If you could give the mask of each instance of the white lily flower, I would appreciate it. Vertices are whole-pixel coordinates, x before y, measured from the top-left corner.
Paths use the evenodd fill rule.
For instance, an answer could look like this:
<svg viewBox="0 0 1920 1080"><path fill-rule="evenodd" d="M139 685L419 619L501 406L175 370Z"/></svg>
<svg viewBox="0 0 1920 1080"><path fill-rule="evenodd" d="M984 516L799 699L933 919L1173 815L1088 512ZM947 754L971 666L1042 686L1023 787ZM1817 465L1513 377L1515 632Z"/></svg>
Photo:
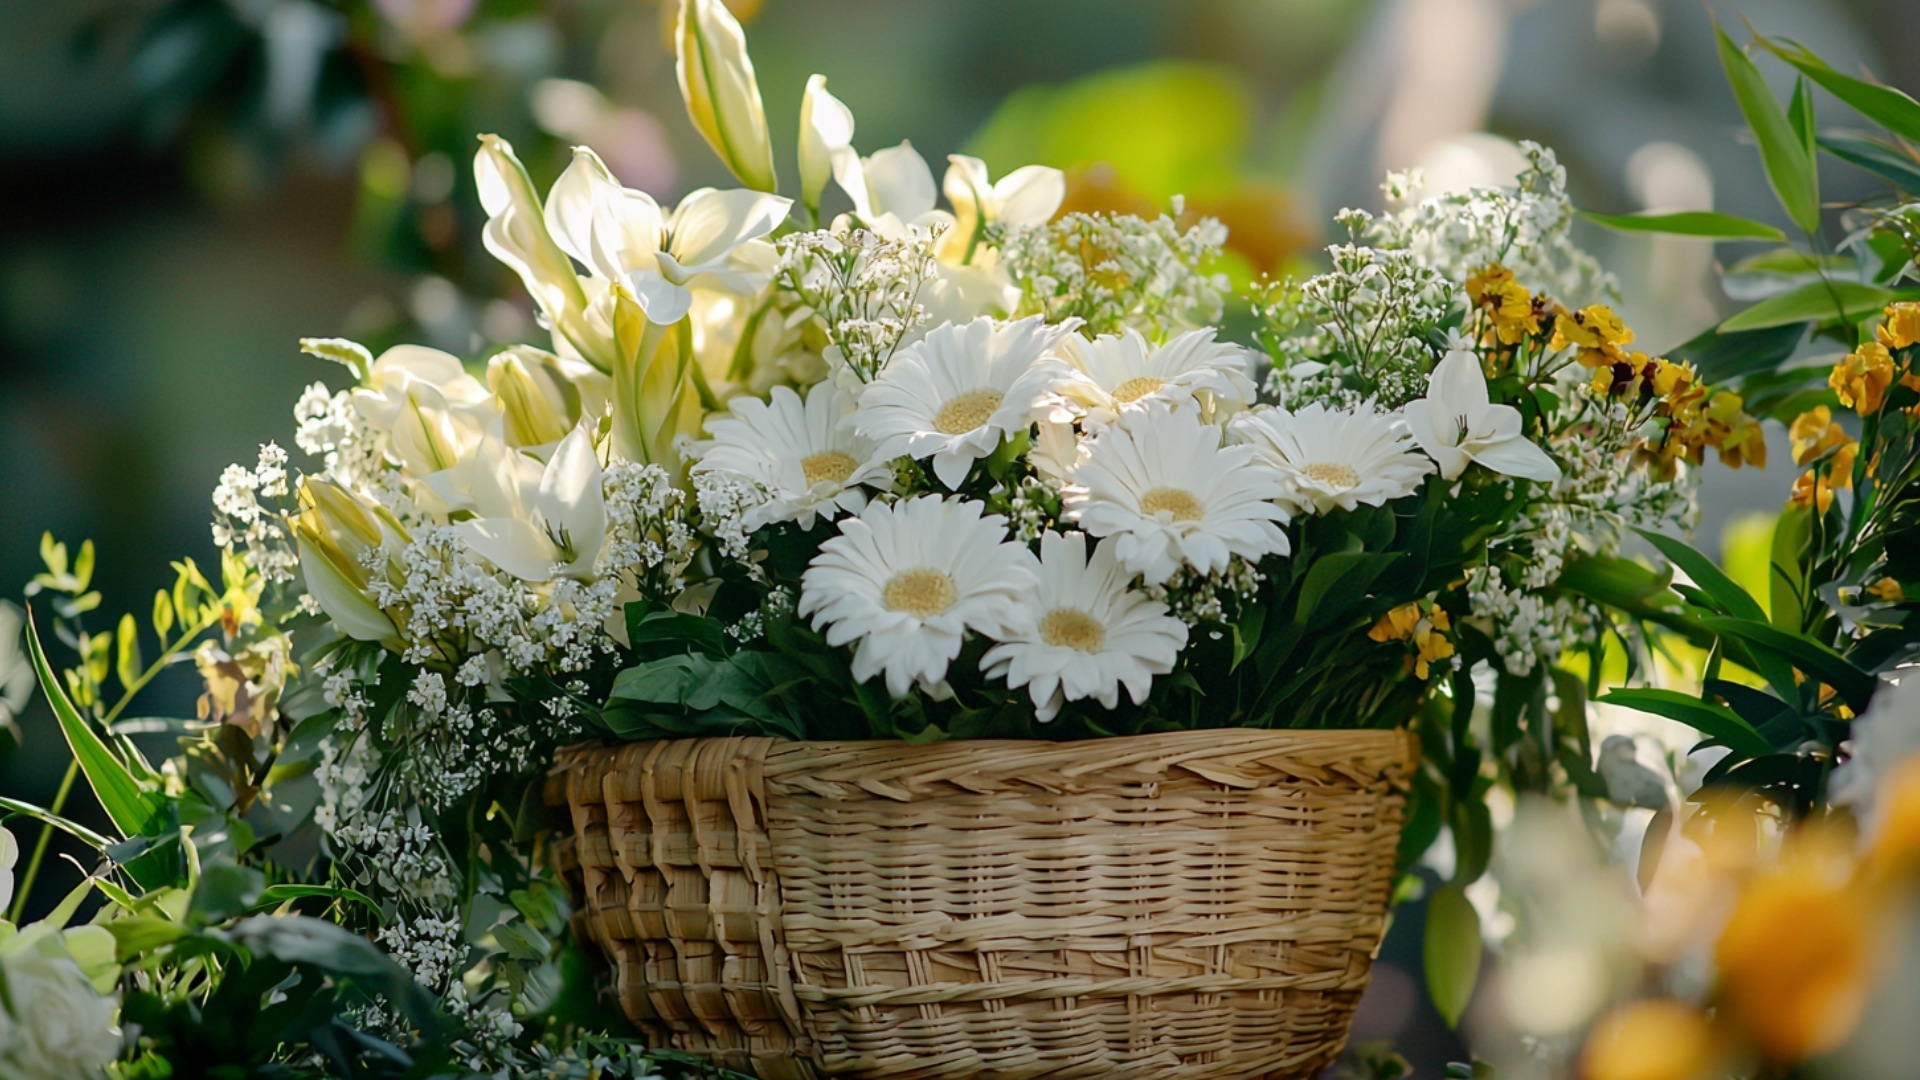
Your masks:
<svg viewBox="0 0 1920 1080"><path fill-rule="evenodd" d="M486 387L466 372L457 358L435 349L402 344L384 352L372 366L365 385L353 392L354 405L369 427L388 434L391 453L412 477L423 478L454 466L466 459L499 409Z"/></svg>
<svg viewBox="0 0 1920 1080"><path fill-rule="evenodd" d="M482 235L487 250L518 274L554 333L556 348L570 349L602 371L611 368L611 331L604 318L594 314L606 291L582 280L549 232L540 199L511 145L497 136L483 135L473 164L479 198L489 218Z"/></svg>
<svg viewBox="0 0 1920 1080"><path fill-rule="evenodd" d="M692 122L736 177L759 192L775 192L778 185L762 100L742 28L721 0L682 0L676 32L676 76Z"/></svg>
<svg viewBox="0 0 1920 1080"><path fill-rule="evenodd" d="M590 577L606 535L607 521L602 486L602 471L590 432L582 425L563 438L544 467L535 458L506 446L503 441L488 439L475 457L469 495L477 516L453 526L467 546L508 573L527 581L542 582L557 576Z"/></svg>
<svg viewBox="0 0 1920 1080"><path fill-rule="evenodd" d="M873 231L890 238L900 238L915 230L923 232L937 226L952 226L953 216L936 209L937 192L930 167L909 141L877 152L869 157L859 157L849 146L832 154L834 178L854 203L854 216Z"/></svg>
<svg viewBox="0 0 1920 1080"><path fill-rule="evenodd" d="M674 210L667 214L649 194L621 186L594 151L579 146L572 162L549 192L545 220L559 248L588 267L600 279L626 285L651 322L663 325L679 321L690 309L694 284L748 294L761 284L775 257L763 238L786 218L791 200L745 189L701 189L687 195Z"/></svg>
<svg viewBox="0 0 1920 1080"><path fill-rule="evenodd" d="M957 154L949 156L949 168L943 180L943 189L956 217L956 226L942 244L955 249L953 262L969 263L984 225L997 222L1012 225L1040 225L1052 219L1065 197L1065 174L1058 169L1033 164L1014 170L993 183L985 162L978 158Z"/></svg>
<svg viewBox="0 0 1920 1080"><path fill-rule="evenodd" d="M1417 443L1439 465L1441 474L1447 481L1458 479L1472 461L1505 475L1545 482L1558 481L1562 471L1549 455L1523 435L1521 414L1511 406L1491 403L1487 383L1475 353L1456 349L1445 356L1430 375L1428 397L1407 404L1403 415Z"/></svg>
<svg viewBox="0 0 1920 1080"><path fill-rule="evenodd" d="M582 394L567 373L563 359L528 345L510 347L489 359L486 383L501 407L504 435L509 445L516 447L544 446L561 440L579 421L582 415Z"/></svg>
<svg viewBox="0 0 1920 1080"><path fill-rule="evenodd" d="M302 482L298 497L302 509L290 522L307 591L337 628L355 640L392 641L400 637L393 620L371 597L370 553L380 549L397 550L411 541L402 525L384 508L364 500L335 482L309 476Z"/></svg>
<svg viewBox="0 0 1920 1080"><path fill-rule="evenodd" d="M816 73L808 81L801 105L798 156L803 204L817 214L822 195L828 182L833 179L835 155L849 152L855 129L855 121L850 108L826 90L826 77Z"/></svg>

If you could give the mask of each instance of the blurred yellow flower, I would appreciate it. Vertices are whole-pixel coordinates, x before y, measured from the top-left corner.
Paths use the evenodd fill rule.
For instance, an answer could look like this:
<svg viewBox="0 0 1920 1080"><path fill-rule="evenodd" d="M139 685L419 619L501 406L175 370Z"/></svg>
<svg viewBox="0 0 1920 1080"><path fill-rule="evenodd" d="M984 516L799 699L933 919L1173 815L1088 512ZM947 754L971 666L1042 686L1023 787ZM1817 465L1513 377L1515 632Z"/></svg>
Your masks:
<svg viewBox="0 0 1920 1080"><path fill-rule="evenodd" d="M1450 619L1445 611L1433 606L1428 617L1416 625L1413 635L1418 654L1415 672L1417 678L1424 679L1429 677L1431 663L1451 657L1456 653L1453 643L1444 635L1450 628Z"/></svg>
<svg viewBox="0 0 1920 1080"><path fill-rule="evenodd" d="M1920 868L1920 753L1903 759L1879 779L1875 810L1879 820L1867 851L1868 863L1881 874L1910 873Z"/></svg>
<svg viewBox="0 0 1920 1080"><path fill-rule="evenodd" d="M1792 445L1792 456L1796 464L1803 466L1831 449L1844 446L1852 441L1839 424L1832 421L1831 411L1823 404L1801 414L1789 425L1789 435Z"/></svg>
<svg viewBox="0 0 1920 1080"><path fill-rule="evenodd" d="M1419 602L1415 601L1396 607L1381 617L1368 633L1368 637L1375 642L1382 642L1404 640L1411 635L1420 618Z"/></svg>
<svg viewBox="0 0 1920 1080"><path fill-rule="evenodd" d="M1853 408L1863 416L1878 412L1894 379L1895 368L1891 355L1885 346L1876 341L1863 344L1836 364L1829 377L1829 386L1834 390L1842 405Z"/></svg>
<svg viewBox="0 0 1920 1080"><path fill-rule="evenodd" d="M1761 1050L1776 1062L1792 1062L1837 1047L1851 1034L1865 1008L1875 971L1875 910L1863 891L1851 884L1848 863L1818 839L1787 855L1783 868L1750 884L1734 907L1715 950L1722 996Z"/></svg>
<svg viewBox="0 0 1920 1080"><path fill-rule="evenodd" d="M1708 1074L1719 1056L1713 1031L1701 1010L1674 1000L1650 1000L1627 1003L1607 1014L1592 1028L1581 1056L1580 1075L1587 1080L1696 1080Z"/></svg>
<svg viewBox="0 0 1920 1080"><path fill-rule="evenodd" d="M1865 587L1865 592L1883 602L1890 603L1900 603L1905 598L1903 589L1897 580L1891 577L1883 577Z"/></svg>
<svg viewBox="0 0 1920 1080"><path fill-rule="evenodd" d="M1504 345L1513 345L1540 332L1541 312L1535 304L1532 294L1515 280L1510 270L1494 262L1467 278L1466 290L1472 302L1487 312L1498 340Z"/></svg>

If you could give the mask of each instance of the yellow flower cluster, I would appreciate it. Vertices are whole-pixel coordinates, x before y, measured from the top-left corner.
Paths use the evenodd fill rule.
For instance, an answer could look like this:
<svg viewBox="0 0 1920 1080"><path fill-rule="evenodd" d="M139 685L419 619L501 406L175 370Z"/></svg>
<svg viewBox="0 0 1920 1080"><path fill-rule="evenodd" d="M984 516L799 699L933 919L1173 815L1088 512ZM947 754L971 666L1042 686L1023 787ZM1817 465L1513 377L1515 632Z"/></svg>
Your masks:
<svg viewBox="0 0 1920 1080"><path fill-rule="evenodd" d="M1685 919L1688 933L1713 932L1718 1006L1711 1012L1671 999L1640 1000L1620 1006L1593 1027L1582 1055L1580 1074L1588 1080L1697 1080L1726 1074L1729 1064L1756 1050L1778 1072L1844 1044L1858 1026L1886 964L1886 925L1905 907L1913 875L1920 867L1920 755L1897 764L1880 780L1879 822L1870 841L1856 852L1850 837L1806 827L1787 837L1777 864L1761 869L1746 812L1729 804L1712 814L1734 828L1715 827L1695 854L1664 863L1648 901L1691 912L1726 911L1718 930Z"/></svg>
<svg viewBox="0 0 1920 1080"><path fill-rule="evenodd" d="M1375 642L1404 641L1411 640L1415 649L1414 674L1419 679L1428 679L1433 663L1453 656L1456 652L1452 641L1445 635L1451 628L1450 615L1433 602L1413 601L1395 608L1386 614L1369 630L1368 637Z"/></svg>
<svg viewBox="0 0 1920 1080"><path fill-rule="evenodd" d="M1911 358L1905 361L1896 360L1894 352L1920 343L1920 302L1893 303L1886 308L1874 341L1864 343L1836 364L1827 380L1841 404L1866 417L1882 411L1890 391L1897 385L1920 393L1920 373L1914 372ZM1910 413L1920 417L1920 402L1908 408Z"/></svg>
<svg viewBox="0 0 1920 1080"><path fill-rule="evenodd" d="M1512 346L1541 333L1543 318L1546 312L1546 299L1534 295L1516 281L1511 271L1495 262L1468 276L1466 283L1466 291L1473 305L1487 314L1492 335L1503 345Z"/></svg>
<svg viewBox="0 0 1920 1080"><path fill-rule="evenodd" d="M1595 369L1610 368L1623 364L1633 366L1636 358L1644 365L1645 354L1627 352L1624 348L1635 340L1635 334L1608 305L1594 304L1575 311L1559 310L1555 312L1553 337L1549 347L1557 351L1571 346L1577 347L1576 359L1584 366Z"/></svg>
<svg viewBox="0 0 1920 1080"><path fill-rule="evenodd" d="M1790 505L1797 507L1817 506L1819 512L1824 513L1830 508L1835 489L1851 489L1859 446L1832 417L1827 406L1818 406L1796 417L1789 428L1793 460L1802 467L1813 466L1798 478L1790 498Z"/></svg>

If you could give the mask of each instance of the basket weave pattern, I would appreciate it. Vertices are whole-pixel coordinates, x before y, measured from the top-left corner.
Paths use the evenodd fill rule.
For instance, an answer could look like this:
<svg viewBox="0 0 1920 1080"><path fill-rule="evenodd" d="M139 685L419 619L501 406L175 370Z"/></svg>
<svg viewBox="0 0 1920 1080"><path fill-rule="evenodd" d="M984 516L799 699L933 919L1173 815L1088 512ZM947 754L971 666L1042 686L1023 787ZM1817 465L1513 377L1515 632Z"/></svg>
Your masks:
<svg viewBox="0 0 1920 1080"><path fill-rule="evenodd" d="M566 750L548 783L548 802L571 807L573 836L560 857L581 901L575 927L614 961L620 1005L655 1042L770 1079L792 1077L1307 1077L1338 1055L1382 932L1405 788L1418 751L1401 732L1208 730L1057 744L1013 741L803 743L761 738L679 740Z"/></svg>

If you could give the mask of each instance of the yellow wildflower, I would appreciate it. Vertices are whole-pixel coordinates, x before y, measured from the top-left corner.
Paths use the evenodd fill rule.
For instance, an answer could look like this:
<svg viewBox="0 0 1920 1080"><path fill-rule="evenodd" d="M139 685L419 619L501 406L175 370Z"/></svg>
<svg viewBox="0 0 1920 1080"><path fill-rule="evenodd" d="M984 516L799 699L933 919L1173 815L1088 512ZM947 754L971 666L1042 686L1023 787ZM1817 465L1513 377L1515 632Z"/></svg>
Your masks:
<svg viewBox="0 0 1920 1080"><path fill-rule="evenodd" d="M1697 1008L1671 999L1630 1002L1611 1011L1594 1026L1583 1049L1579 1074L1587 1080L1697 1080L1710 1074L1720 1056L1707 1017Z"/></svg>
<svg viewBox="0 0 1920 1080"><path fill-rule="evenodd" d="M1486 311L1499 341L1506 345L1513 345L1540 332L1541 312L1531 293L1514 279L1511 271L1495 262L1469 276L1466 283L1466 290L1472 302Z"/></svg>
<svg viewBox="0 0 1920 1080"><path fill-rule="evenodd" d="M1920 342L1920 301L1902 301L1888 305L1883 314L1883 319L1876 331L1876 337L1879 344L1890 350L1903 348Z"/></svg>
<svg viewBox="0 0 1920 1080"><path fill-rule="evenodd" d="M1899 762L1878 780L1876 799L1877 822L1867 850L1868 863L1881 873L1911 873L1920 863L1920 755L1910 755Z"/></svg>
<svg viewBox="0 0 1920 1080"><path fill-rule="evenodd" d="M1411 635L1420 618L1420 609L1417 601L1396 607L1381 617L1368 633L1370 640L1377 642L1404 640Z"/></svg>
<svg viewBox="0 0 1920 1080"><path fill-rule="evenodd" d="M1765 469L1767 461L1767 450L1763 430L1758 421L1749 416L1743 416L1731 429L1718 448L1721 463L1731 468L1738 468L1745 465L1758 469Z"/></svg>
<svg viewBox="0 0 1920 1080"><path fill-rule="evenodd" d="M1596 304L1571 312L1561 311L1556 314L1551 347L1557 350L1572 345L1578 347L1577 359L1586 367L1607 366L1624 359L1621 347L1633 342L1635 335L1609 306Z"/></svg>
<svg viewBox="0 0 1920 1080"><path fill-rule="evenodd" d="M1422 620L1416 627L1413 634L1418 653L1415 676L1423 680L1429 677L1431 663L1451 657L1456 653L1452 642L1444 636L1444 632L1450 629L1450 618L1444 610L1434 606L1428 618Z"/></svg>
<svg viewBox="0 0 1920 1080"><path fill-rule="evenodd" d="M1792 455L1796 464L1803 465L1836 447L1842 446L1852 441L1838 423L1832 421L1831 412L1827 406L1821 405L1801 414L1789 425L1789 435L1792 445Z"/></svg>
<svg viewBox="0 0 1920 1080"><path fill-rule="evenodd" d="M1866 895L1836 870L1834 858L1794 856L1782 870L1751 884L1737 902L1716 945L1716 958L1723 998L1764 1053L1778 1063L1793 1062L1838 1046L1853 1032L1867 1001L1874 973L1876 949L1870 935L1878 920Z"/></svg>
<svg viewBox="0 0 1920 1080"><path fill-rule="evenodd" d="M1836 364L1829 377L1829 385L1836 393L1842 405L1854 408L1863 416L1878 412L1894 379L1895 368L1891 355L1885 346L1876 341L1863 344Z"/></svg>
<svg viewBox="0 0 1920 1080"><path fill-rule="evenodd" d="M1904 592L1899 582L1891 577L1882 577L1877 581L1865 587L1865 592L1883 602L1890 603L1898 603L1904 600Z"/></svg>

